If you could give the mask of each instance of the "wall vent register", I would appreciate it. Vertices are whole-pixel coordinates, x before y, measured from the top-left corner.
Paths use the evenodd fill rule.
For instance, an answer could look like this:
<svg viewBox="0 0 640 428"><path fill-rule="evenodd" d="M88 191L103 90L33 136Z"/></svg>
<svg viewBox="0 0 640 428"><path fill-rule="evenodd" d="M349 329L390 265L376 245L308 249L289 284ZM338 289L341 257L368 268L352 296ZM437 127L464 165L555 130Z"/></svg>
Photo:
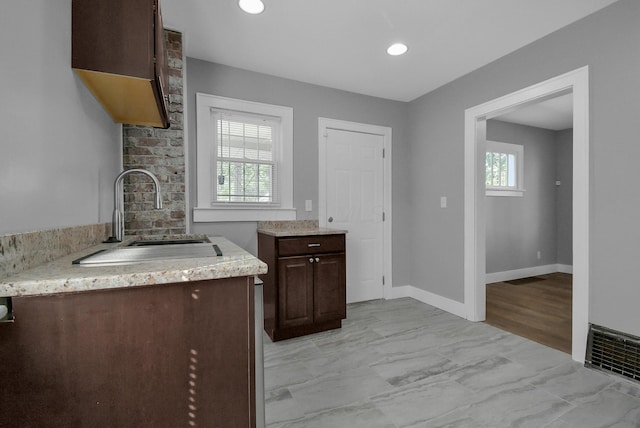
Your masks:
<svg viewBox="0 0 640 428"><path fill-rule="evenodd" d="M640 382L640 337L631 335L597 325L591 324L588 339L585 366L617 374L636 381Z"/></svg>

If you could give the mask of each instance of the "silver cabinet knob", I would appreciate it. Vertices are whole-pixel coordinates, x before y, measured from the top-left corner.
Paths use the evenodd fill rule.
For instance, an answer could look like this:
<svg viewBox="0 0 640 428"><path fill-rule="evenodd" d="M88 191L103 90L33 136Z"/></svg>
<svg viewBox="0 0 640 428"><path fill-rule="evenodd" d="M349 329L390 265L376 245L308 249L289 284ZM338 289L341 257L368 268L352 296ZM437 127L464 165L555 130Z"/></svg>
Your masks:
<svg viewBox="0 0 640 428"><path fill-rule="evenodd" d="M319 262L320 260L317 256L315 259L315 262Z"/></svg>
<svg viewBox="0 0 640 428"><path fill-rule="evenodd" d="M333 217L329 217L328 220L329 223L333 222Z"/></svg>
<svg viewBox="0 0 640 428"><path fill-rule="evenodd" d="M314 262L314 259L313 258L309 258L309 262L312 263Z"/></svg>

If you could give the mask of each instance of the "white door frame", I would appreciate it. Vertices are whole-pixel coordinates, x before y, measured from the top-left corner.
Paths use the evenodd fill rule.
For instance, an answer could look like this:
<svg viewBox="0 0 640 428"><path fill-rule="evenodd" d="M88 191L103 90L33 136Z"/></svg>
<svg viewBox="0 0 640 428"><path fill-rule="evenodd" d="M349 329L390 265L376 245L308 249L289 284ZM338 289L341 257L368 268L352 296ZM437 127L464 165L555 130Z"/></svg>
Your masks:
<svg viewBox="0 0 640 428"><path fill-rule="evenodd" d="M486 120L500 115L532 101L546 98L569 90L573 92L573 276L572 359L584 363L588 331L589 309L589 129L589 70L586 66L466 110L465 115L465 152L464 289L466 318L473 321L483 321L486 315L486 297L485 210L484 161L485 143L478 138L483 132L486 137Z"/></svg>
<svg viewBox="0 0 640 428"><path fill-rule="evenodd" d="M318 204L319 216L319 226L324 227L331 227L327 222L326 191L327 178L326 173L326 143L327 129L331 129L372 134L382 136L384 152L383 165L383 208L385 218L383 222L383 297L391 300L392 278L392 196L391 192L392 186L392 128L383 126L373 125L319 117L318 122L319 170L319 200Z"/></svg>

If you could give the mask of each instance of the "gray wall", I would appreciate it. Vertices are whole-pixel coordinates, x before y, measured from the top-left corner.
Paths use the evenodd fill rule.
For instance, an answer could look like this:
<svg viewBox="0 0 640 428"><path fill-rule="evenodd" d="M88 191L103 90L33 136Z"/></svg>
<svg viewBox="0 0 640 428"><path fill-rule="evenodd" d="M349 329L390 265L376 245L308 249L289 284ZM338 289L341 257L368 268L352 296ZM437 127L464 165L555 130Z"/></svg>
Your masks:
<svg viewBox="0 0 640 428"><path fill-rule="evenodd" d="M556 132L556 135L556 179L562 183L557 187L556 198L556 203L557 215L556 219L557 231L557 263L565 265L573 265L572 250L572 228L573 224L572 220L573 156L572 152L573 148L573 129Z"/></svg>
<svg viewBox="0 0 640 428"><path fill-rule="evenodd" d="M121 162L120 126L115 124L71 69L71 2L67 0L35 0L31 1L6 1L0 3L0 14L3 18L0 27L0 57L2 61L2 94L0 100L0 127L3 131L0 140L0 234L9 234L60 227L91 224L110 221L112 206L112 184Z"/></svg>
<svg viewBox="0 0 640 428"><path fill-rule="evenodd" d="M492 273L552 264L557 264L556 185L556 132L549 130L503 122L490 119L487 123L487 140L516 144L524 146L524 185L525 191L522 197L505 197L487 196L485 205L486 229L486 273ZM537 260L537 251L541 251L541 258Z"/></svg>
<svg viewBox="0 0 640 428"><path fill-rule="evenodd" d="M394 281L396 285L407 285L409 280L408 256L406 244L411 234L409 229L402 226L408 223L409 196L406 190L407 176L407 103L398 102L317 86L194 59L188 57L186 70L187 76L187 96L189 165L195 165L196 148L195 109L195 93L200 92L240 99L293 107L294 114L294 206L297 210L297 219L318 219L318 118L322 117L391 127L393 134L393 172L393 207L394 225L393 229ZM196 233L222 234L249 251L256 253L256 224L252 222L242 223L190 223L191 230ZM195 168L190 168L189 175L191 210L196 200L196 187ZM308 199L313 200L313 212L304 211L304 202Z"/></svg>
<svg viewBox="0 0 640 428"><path fill-rule="evenodd" d="M635 286L637 275L637 262L640 258L640 230L637 213L640 208L640 199L633 193L621 198L618 188L640 182L640 169L636 166L640 155L637 128L638 104L640 96L640 2L633 0L621 0L612 5L411 102L409 109L409 199L413 201L411 221L404 226L414 233L410 245L412 284L439 295L462 302L464 295L463 273L464 235L463 203L464 193L464 110L550 78L586 65L590 66L590 255L590 321L634 334L640 334L640 311L636 310L640 297L640 287ZM449 208L438 208L441 195L449 196Z"/></svg>
<svg viewBox="0 0 640 428"><path fill-rule="evenodd" d="M463 302L464 110L579 67L590 65L590 146L591 168L590 195L590 321L640 336L640 314L637 310L640 288L635 286L640 255L639 198L632 194L621 197L618 188L640 182L637 106L640 96L640 3L636 0L621 1L423 96L406 105L239 70L189 59L187 111L193 113L195 91L287 105L296 109L294 199L300 218L317 218L317 212L305 213L303 201L311 198L317 208L317 116L392 126L394 134L393 165L394 225L393 229L394 285L410 284L450 299ZM112 181L118 171L121 153L119 145L120 127L115 125L70 68L70 2L66 0L35 0L28 2L1 2L0 16L7 17L0 26L3 88L0 104L0 123L3 129L0 162L0 234L63 226L109 221L112 202ZM226 233L247 249L255 246L255 226L198 224L193 230ZM189 144L193 149L195 114L189 114ZM440 209L440 196L448 196L448 208ZM189 184L194 192L193 169Z"/></svg>

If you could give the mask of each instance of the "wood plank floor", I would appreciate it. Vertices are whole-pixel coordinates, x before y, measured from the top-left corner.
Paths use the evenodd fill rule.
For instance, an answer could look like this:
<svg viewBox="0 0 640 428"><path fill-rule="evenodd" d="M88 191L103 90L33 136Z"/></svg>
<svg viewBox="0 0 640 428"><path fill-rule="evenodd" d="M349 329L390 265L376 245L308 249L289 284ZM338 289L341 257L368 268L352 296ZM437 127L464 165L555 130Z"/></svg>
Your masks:
<svg viewBox="0 0 640 428"><path fill-rule="evenodd" d="M529 281L519 281L518 285L502 282L486 285L486 323L567 353L571 353L572 303L572 274L553 273L552 274L536 276L537 280Z"/></svg>

